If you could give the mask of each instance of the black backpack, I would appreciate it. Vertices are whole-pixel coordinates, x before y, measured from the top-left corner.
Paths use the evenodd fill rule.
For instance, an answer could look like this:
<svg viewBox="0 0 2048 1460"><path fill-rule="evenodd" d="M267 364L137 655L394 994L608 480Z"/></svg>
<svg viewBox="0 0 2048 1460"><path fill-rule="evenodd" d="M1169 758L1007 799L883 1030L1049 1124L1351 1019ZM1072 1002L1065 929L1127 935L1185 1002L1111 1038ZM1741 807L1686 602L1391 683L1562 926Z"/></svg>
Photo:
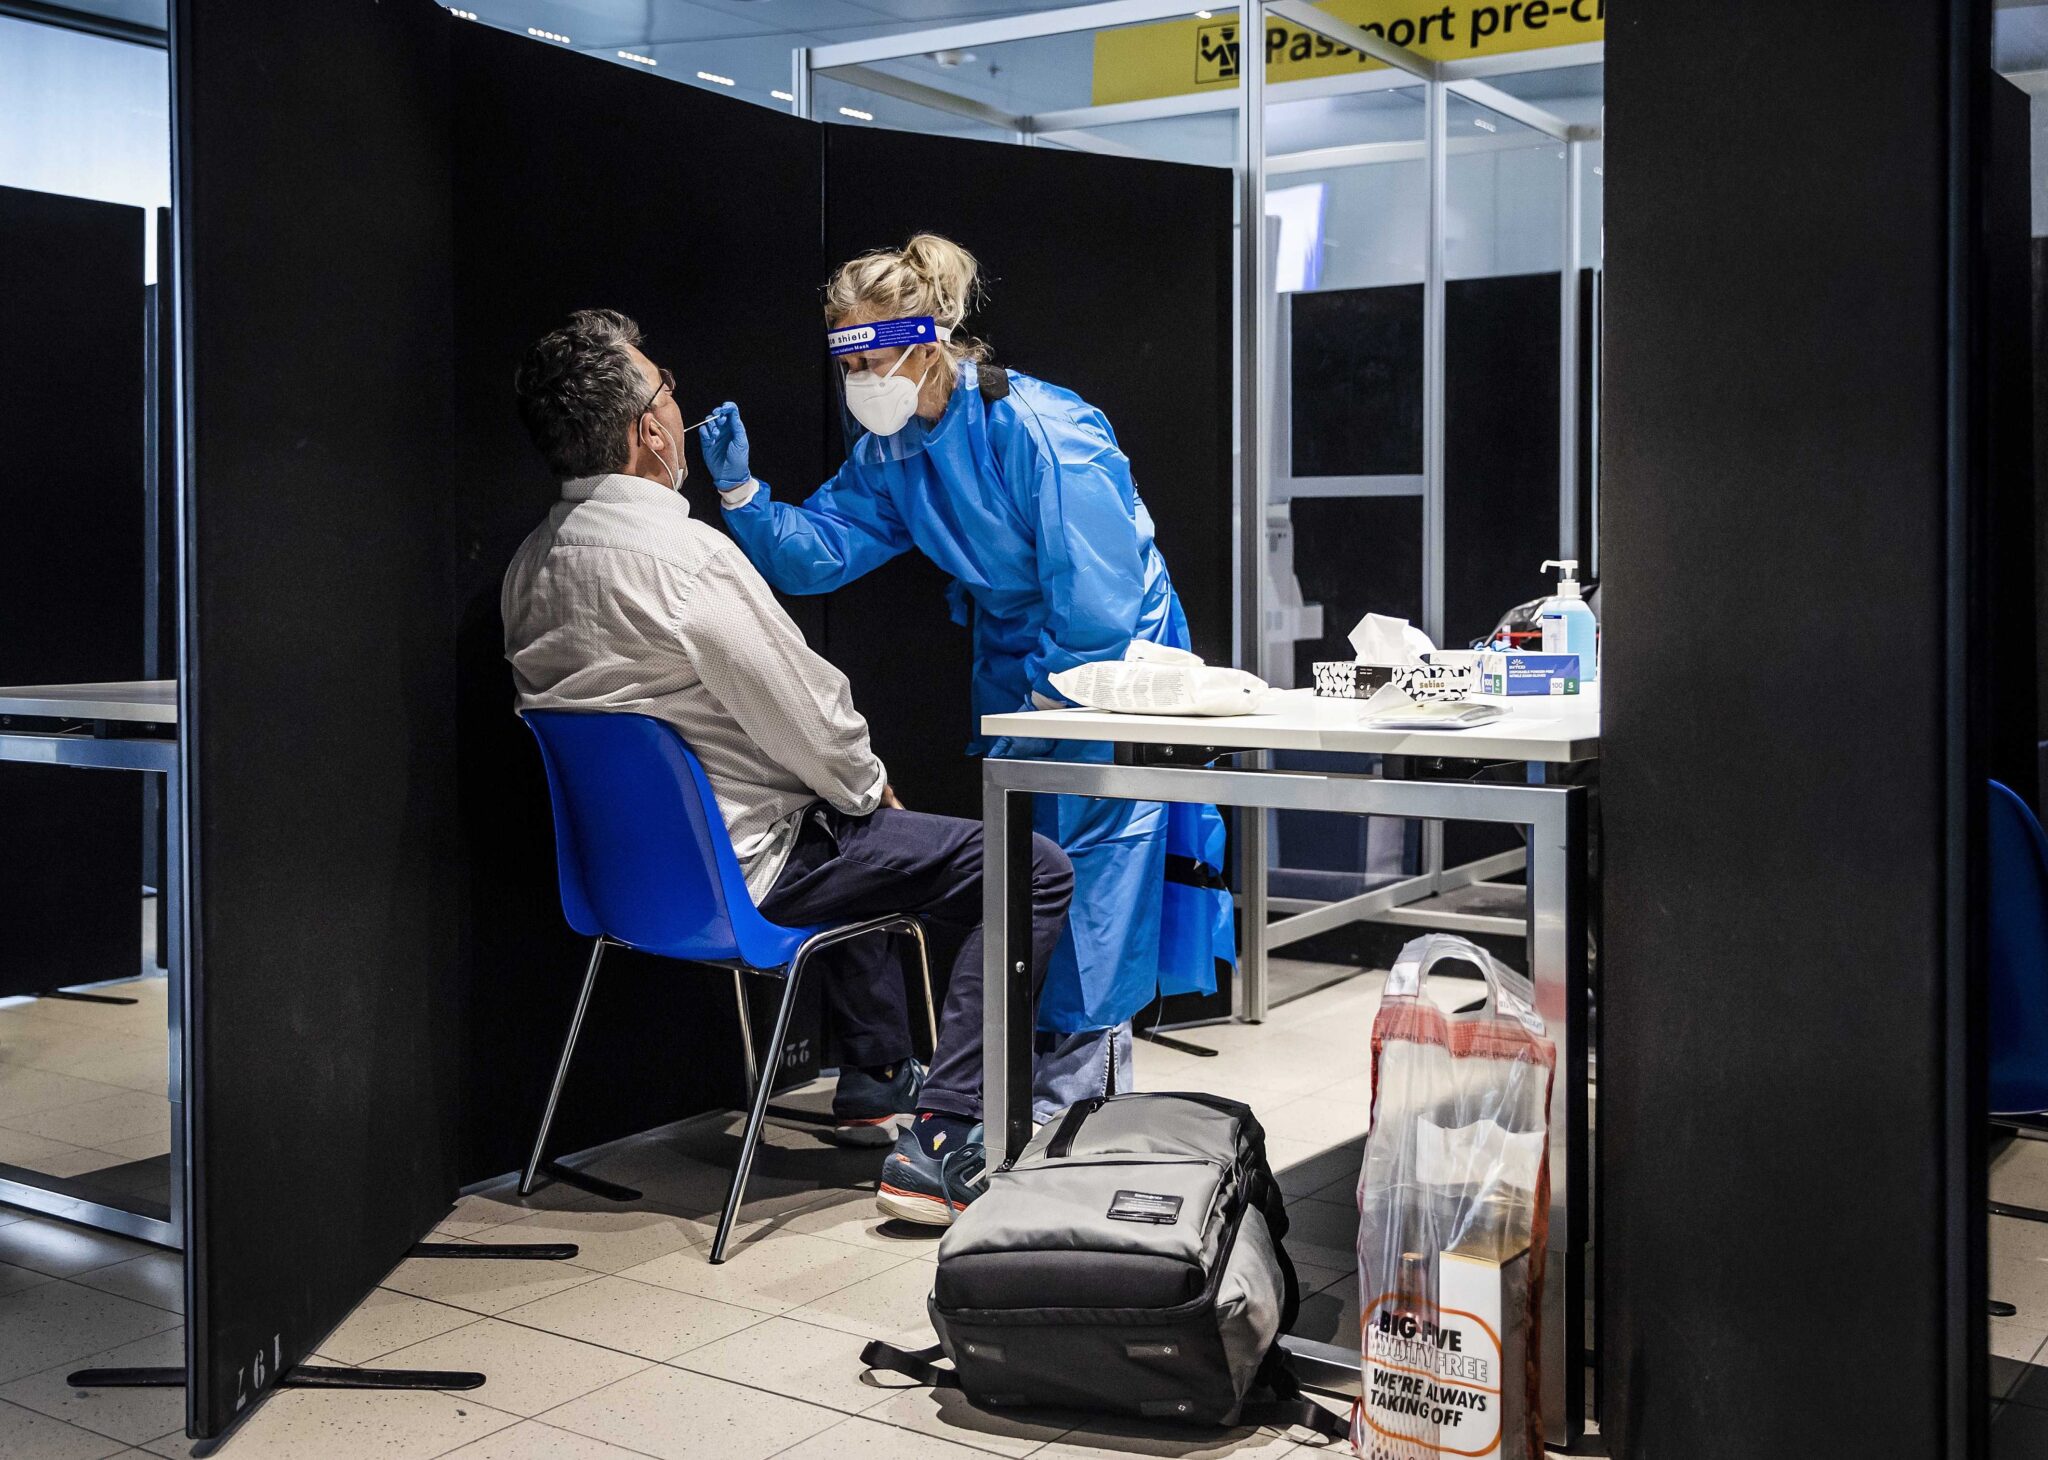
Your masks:
<svg viewBox="0 0 2048 1460"><path fill-rule="evenodd" d="M1333 1439L1348 1437L1348 1422L1304 1398L1276 1342L1296 1318L1300 1291L1282 1242L1288 1226L1283 1197L1266 1159L1263 1131L1247 1105L1204 1094L1129 1094L1081 1101L1047 1124L1012 1162L991 1174L987 1192L956 1217L939 1248L935 1289L927 1305L940 1345L913 1353L877 1341L862 1351L863 1364L960 1391L985 1409L1051 1408L1218 1425L1303 1425Z"/></svg>

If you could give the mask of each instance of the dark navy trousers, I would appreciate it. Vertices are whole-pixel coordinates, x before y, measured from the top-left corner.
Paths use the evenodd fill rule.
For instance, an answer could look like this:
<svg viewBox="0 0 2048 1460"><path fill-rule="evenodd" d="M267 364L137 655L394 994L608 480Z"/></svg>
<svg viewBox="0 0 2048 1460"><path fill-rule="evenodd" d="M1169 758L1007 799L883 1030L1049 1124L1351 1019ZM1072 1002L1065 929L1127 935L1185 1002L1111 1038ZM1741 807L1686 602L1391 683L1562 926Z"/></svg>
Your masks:
<svg viewBox="0 0 2048 1460"><path fill-rule="evenodd" d="M782 872L759 906L764 916L784 925L827 924L895 913L921 913L928 924L965 933L939 1013L937 1049L920 1098L921 1107L978 1120L981 1114L983 1002L983 827L977 821L885 808L864 817L849 816L821 802L810 810ZM904 939L877 935L833 948L816 960L841 1064L886 1066L914 1053L909 1023ZM1031 880L1032 985L1034 1006L1073 895L1073 871L1065 852L1045 836L1034 835Z"/></svg>

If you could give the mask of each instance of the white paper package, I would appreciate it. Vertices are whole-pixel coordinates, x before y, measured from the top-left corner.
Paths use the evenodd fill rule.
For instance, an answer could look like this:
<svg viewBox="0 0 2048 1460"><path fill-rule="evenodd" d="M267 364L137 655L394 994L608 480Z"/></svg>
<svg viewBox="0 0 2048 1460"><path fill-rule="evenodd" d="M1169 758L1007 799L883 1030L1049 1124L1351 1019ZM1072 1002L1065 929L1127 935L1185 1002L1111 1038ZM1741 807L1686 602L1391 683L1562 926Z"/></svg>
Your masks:
<svg viewBox="0 0 2048 1460"><path fill-rule="evenodd" d="M1198 657L1186 651L1134 642L1124 660L1093 662L1054 674L1050 681L1061 694L1078 705L1119 713L1208 716L1224 716L1254 713L1272 691L1260 677L1237 669L1206 666Z"/></svg>

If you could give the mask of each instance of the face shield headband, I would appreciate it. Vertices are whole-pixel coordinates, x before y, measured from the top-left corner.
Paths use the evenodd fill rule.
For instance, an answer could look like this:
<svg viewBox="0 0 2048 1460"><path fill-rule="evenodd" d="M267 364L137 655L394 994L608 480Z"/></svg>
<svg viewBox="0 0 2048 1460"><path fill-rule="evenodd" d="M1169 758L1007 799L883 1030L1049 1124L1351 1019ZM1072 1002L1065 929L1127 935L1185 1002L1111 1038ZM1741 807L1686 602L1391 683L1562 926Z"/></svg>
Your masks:
<svg viewBox="0 0 2048 1460"><path fill-rule="evenodd" d="M828 351L834 357L880 349L900 348L951 340L951 330L928 316L915 316L835 329L827 332Z"/></svg>

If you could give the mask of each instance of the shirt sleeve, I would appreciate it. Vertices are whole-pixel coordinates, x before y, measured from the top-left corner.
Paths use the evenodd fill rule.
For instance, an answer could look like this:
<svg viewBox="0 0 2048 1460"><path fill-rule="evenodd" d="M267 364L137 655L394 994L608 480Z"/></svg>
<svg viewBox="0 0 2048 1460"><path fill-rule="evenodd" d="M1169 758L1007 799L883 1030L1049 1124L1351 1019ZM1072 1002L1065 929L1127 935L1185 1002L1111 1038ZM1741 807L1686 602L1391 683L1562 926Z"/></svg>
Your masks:
<svg viewBox="0 0 2048 1460"><path fill-rule="evenodd" d="M761 574L778 589L791 594L827 593L875 569L910 548L910 537L890 498L864 470L851 461L799 506L776 500L768 485L757 480L743 497L738 491L723 512L727 526Z"/></svg>
<svg viewBox="0 0 2048 1460"><path fill-rule="evenodd" d="M810 648L759 573L729 548L712 556L690 585L688 613L680 614L677 634L704 684L763 751L836 809L851 815L866 815L877 807L887 781L886 768L871 750L866 722L854 707L845 675Z"/></svg>

